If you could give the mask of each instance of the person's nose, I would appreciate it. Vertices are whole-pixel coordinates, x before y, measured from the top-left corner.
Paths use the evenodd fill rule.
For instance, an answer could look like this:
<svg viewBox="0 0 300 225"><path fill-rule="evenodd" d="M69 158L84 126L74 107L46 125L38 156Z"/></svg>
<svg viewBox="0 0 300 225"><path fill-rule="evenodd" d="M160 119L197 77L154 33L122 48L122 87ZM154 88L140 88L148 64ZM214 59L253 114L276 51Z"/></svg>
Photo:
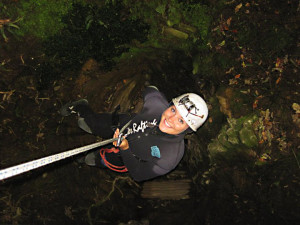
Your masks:
<svg viewBox="0 0 300 225"><path fill-rule="evenodd" d="M176 115L171 115L169 118L169 122L172 122L170 123L175 124L176 119Z"/></svg>

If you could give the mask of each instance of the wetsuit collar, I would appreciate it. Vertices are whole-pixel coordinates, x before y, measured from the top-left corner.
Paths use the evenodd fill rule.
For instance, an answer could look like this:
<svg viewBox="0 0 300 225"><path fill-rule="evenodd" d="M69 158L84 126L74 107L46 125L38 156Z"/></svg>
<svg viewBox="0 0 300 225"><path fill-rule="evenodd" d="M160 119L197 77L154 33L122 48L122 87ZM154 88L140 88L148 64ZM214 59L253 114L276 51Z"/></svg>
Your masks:
<svg viewBox="0 0 300 225"><path fill-rule="evenodd" d="M151 130L151 133L157 135L166 137L171 138L178 138L183 139L185 135L185 133L183 132L177 135L169 134L165 133L160 130L158 125L154 126Z"/></svg>

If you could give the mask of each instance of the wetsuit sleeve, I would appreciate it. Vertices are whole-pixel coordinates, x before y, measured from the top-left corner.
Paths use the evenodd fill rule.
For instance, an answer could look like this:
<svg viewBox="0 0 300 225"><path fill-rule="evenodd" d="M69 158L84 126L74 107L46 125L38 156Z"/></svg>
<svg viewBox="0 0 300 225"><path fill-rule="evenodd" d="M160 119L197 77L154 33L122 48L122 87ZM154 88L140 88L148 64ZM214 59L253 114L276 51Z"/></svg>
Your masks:
<svg viewBox="0 0 300 225"><path fill-rule="evenodd" d="M146 96L148 96L148 97L152 95L152 94L159 93L160 93L158 88L154 86L149 86L145 88L143 96L145 101Z"/></svg>
<svg viewBox="0 0 300 225"><path fill-rule="evenodd" d="M135 157L132 153L129 147L129 149L124 151L120 151L123 161L133 179L139 182L142 181L151 179L158 176L163 175L169 172L170 170L162 168L155 164L154 162L150 161L143 161Z"/></svg>
<svg viewBox="0 0 300 225"><path fill-rule="evenodd" d="M154 111L158 113L162 113L168 106L168 102L166 99L166 98L163 93L162 93L154 86L149 86L145 89L144 94L144 102L143 111Z"/></svg>

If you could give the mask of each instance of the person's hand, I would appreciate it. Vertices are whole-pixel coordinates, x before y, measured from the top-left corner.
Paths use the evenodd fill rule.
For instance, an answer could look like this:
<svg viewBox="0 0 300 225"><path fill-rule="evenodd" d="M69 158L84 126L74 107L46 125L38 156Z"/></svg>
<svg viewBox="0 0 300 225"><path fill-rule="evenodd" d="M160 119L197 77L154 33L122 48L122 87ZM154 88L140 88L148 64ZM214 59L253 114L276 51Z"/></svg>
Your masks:
<svg viewBox="0 0 300 225"><path fill-rule="evenodd" d="M117 141L114 141L113 144L114 146L118 147L122 150L126 150L129 149L129 144L127 140L127 139L124 138L119 146L117 146ZM114 134L113 137L113 138L117 138L119 135L119 129L117 129Z"/></svg>

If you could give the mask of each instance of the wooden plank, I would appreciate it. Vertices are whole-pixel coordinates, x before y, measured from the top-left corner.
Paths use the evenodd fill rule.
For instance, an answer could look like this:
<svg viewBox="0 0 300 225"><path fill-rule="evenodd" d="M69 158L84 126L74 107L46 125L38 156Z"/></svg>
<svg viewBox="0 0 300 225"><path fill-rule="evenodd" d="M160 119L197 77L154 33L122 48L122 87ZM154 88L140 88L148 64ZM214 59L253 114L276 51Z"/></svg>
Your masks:
<svg viewBox="0 0 300 225"><path fill-rule="evenodd" d="M189 179L182 179L178 180L174 180L160 181L155 180L146 182L143 184L143 188L141 193L141 197L144 198L157 198L165 200L168 199L168 200L172 200L189 199L189 193L191 186L191 180Z"/></svg>

